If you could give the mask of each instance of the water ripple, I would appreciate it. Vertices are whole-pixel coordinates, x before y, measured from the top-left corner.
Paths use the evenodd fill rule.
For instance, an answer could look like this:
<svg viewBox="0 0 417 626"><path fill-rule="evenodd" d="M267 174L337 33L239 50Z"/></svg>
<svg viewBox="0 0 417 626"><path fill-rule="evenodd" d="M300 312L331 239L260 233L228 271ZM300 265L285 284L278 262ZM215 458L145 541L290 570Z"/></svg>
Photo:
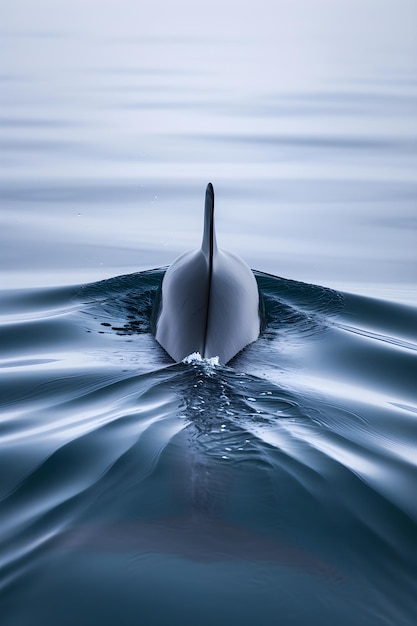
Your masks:
<svg viewBox="0 0 417 626"><path fill-rule="evenodd" d="M415 308L398 305L398 315L390 315L396 306L255 272L266 305L264 335L223 368L196 361L174 365L148 333L153 298L164 273L164 268L66 289L4 292L3 352L1 381L2 417L0 424L0 494L2 511L1 586L10 592L33 573L88 553L94 561L104 554L121 558L174 559L201 565L242 563L268 568L269 577L276 571L297 572L325 585L351 587L359 569L362 577L378 578L381 588L389 583L383 572L394 568L405 589L412 589L413 551L417 514L413 495L417 469L414 454L416 425L414 404L409 401L415 369ZM382 394L381 381L386 374L388 383ZM380 317L371 315L376 305Z"/></svg>

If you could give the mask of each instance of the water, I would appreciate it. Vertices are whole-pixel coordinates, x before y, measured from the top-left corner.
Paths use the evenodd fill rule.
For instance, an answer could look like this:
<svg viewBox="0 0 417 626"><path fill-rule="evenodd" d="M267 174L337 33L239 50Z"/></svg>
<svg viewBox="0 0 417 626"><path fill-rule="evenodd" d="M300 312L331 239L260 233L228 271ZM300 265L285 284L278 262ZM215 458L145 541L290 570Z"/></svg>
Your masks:
<svg viewBox="0 0 417 626"><path fill-rule="evenodd" d="M305 624L414 625L417 612L416 395L417 366L416 229L417 203L417 5L410 0L315 1L199 4L155 2L145 8L128 0L60 3L21 0L2 11L0 71L0 403L0 617L9 626L41 624L229 624ZM173 364L148 332L153 298L165 268L181 251L197 246L201 235L204 189L210 179L215 185L218 245L242 256L254 270L265 301L266 328L261 338L224 367L201 362Z"/></svg>

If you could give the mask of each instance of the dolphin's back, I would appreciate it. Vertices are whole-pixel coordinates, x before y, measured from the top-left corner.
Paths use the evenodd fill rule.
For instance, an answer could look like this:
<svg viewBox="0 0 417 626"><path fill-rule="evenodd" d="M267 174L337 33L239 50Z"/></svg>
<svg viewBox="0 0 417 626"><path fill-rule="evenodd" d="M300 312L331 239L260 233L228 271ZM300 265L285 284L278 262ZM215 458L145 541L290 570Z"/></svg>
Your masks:
<svg viewBox="0 0 417 626"><path fill-rule="evenodd" d="M259 307L259 294L257 284L253 274L247 265L238 257L218 249L216 239L214 224L214 193L212 185L208 184L206 194L203 241L200 249L186 253L177 258L168 269L162 282L160 298L156 304L154 334L157 340L173 359L178 362L194 352L198 352L205 358L218 356L221 363L225 364L242 349L258 337L260 330Z"/></svg>
<svg viewBox="0 0 417 626"><path fill-rule="evenodd" d="M246 346L258 338L260 331L259 304L259 294L257 284L253 274L247 265L238 257L230 253L218 250L217 255L213 258L213 262L206 338L204 352L205 357L219 356L220 363L225 364Z"/></svg>

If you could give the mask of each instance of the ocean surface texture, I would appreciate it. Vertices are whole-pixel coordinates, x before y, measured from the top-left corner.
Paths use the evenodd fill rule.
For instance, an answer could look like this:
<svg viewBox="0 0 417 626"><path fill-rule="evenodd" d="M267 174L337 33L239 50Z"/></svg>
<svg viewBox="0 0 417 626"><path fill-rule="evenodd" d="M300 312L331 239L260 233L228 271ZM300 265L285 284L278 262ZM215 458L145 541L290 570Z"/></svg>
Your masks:
<svg viewBox="0 0 417 626"><path fill-rule="evenodd" d="M167 626L253 626L416 626L417 614L417 3L413 0L281 0L141 3L130 0L13 0L2 8L0 71L0 623L5 626ZM200 246L205 189L208 180L215 184L218 245L243 257L254 271L265 305L265 328L261 337L224 366L195 357L175 365L150 334L152 304L166 268L180 252Z"/></svg>

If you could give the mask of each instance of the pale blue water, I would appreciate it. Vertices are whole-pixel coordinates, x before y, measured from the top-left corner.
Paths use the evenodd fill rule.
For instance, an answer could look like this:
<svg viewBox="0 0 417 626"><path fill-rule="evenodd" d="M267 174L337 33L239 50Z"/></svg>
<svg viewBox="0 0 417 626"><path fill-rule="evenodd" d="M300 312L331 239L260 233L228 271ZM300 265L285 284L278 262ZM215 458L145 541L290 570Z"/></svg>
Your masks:
<svg viewBox="0 0 417 626"><path fill-rule="evenodd" d="M417 514L415 487L417 476L417 295L417 4L411 0L315 1L236 3L154 2L150 8L130 1L53 2L16 1L2 11L0 75L0 617L7 626L42 624L305 624L414 625L416 616ZM266 303L266 332L226 367L172 363L148 332L153 297L167 264L179 253L200 244L204 191L209 179L215 184L218 245L242 256L254 270Z"/></svg>

